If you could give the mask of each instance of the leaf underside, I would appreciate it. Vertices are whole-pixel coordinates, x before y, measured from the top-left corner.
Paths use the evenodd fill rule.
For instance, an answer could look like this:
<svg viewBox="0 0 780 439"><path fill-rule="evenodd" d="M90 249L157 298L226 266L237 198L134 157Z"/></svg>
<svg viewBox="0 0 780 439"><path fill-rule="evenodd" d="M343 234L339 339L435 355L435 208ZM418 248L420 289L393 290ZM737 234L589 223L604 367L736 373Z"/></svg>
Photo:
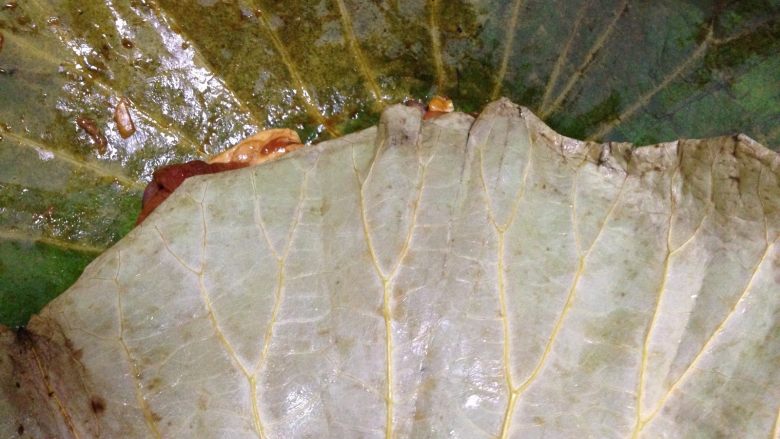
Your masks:
<svg viewBox="0 0 780 439"><path fill-rule="evenodd" d="M281 160L253 168L189 179L141 225L92 263L75 285L32 319L26 330L0 332L0 437L22 431L37 437L459 437L775 437L778 433L780 337L780 155L743 136L681 141L639 148L623 143L578 142L555 133L526 109L500 99L476 118L457 112L423 123L419 109L395 105L384 112L379 126L291 153Z"/></svg>

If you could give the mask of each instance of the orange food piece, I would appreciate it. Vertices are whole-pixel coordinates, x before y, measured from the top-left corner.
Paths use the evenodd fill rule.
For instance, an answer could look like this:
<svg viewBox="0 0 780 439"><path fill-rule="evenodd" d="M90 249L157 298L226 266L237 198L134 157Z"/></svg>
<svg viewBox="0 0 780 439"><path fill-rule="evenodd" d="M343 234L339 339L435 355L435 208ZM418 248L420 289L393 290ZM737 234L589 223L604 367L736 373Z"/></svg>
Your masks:
<svg viewBox="0 0 780 439"><path fill-rule="evenodd" d="M427 106L421 102L416 100L408 100L404 102L405 105L410 107L419 108L423 113L423 120L431 119L454 111L454 105L451 99L436 95L429 102Z"/></svg>
<svg viewBox="0 0 780 439"><path fill-rule="evenodd" d="M452 100L446 97L436 95L429 102L427 110L430 112L447 113L454 111L454 106Z"/></svg>
<svg viewBox="0 0 780 439"><path fill-rule="evenodd" d="M213 157L206 162L199 160L165 166L156 170L153 175L152 181L148 184L144 192L142 202L142 209L136 221L136 225L140 223L176 189L188 178L197 175L212 174L254 165L273 159L303 146L297 133L288 129L270 129L258 133L245 139L233 147Z"/></svg>
<svg viewBox="0 0 780 439"><path fill-rule="evenodd" d="M255 134L245 139L236 145L229 149L224 151L208 160L209 163L234 163L232 162L245 163L248 165L255 165L280 156L284 154L298 149L303 146L298 135L295 131L288 129L268 129Z"/></svg>

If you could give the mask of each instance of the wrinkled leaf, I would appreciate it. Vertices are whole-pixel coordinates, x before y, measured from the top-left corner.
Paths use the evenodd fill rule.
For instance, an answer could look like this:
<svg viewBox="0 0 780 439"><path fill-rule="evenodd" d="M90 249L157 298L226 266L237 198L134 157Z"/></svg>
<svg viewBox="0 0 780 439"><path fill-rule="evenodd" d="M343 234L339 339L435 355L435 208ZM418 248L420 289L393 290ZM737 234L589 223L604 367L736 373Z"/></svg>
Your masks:
<svg viewBox="0 0 780 439"><path fill-rule="evenodd" d="M156 167L220 152L261 128L285 126L299 130L305 140L328 138L374 124L383 106L409 96L423 98L438 93L450 95L461 110L478 111L490 100L504 94L530 107L558 131L576 137L649 143L683 137L700 137L743 132L771 147L780 146L780 57L780 4L777 0L721 1L536 0L442 1L389 1L338 0L269 2L264 0L200 1L148 0L6 0L0 8L0 254L0 271L0 323L23 324L31 312L69 285L86 262L128 232L137 213L141 189ZM136 131L124 140L115 120L126 124L125 112L114 109L124 102ZM27 275L16 273L22 264Z"/></svg>
<svg viewBox="0 0 780 439"><path fill-rule="evenodd" d="M418 108L395 106L386 111L378 127L299 150L278 161L227 173L190 178L135 230L90 265L77 283L31 320L27 330L0 332L0 435L7 437L21 430L37 437L362 437L602 437L776 437L780 404L780 155L743 136L681 141L633 149L630 144L579 142L556 134L528 111L501 99L476 119L458 112L424 122Z"/></svg>

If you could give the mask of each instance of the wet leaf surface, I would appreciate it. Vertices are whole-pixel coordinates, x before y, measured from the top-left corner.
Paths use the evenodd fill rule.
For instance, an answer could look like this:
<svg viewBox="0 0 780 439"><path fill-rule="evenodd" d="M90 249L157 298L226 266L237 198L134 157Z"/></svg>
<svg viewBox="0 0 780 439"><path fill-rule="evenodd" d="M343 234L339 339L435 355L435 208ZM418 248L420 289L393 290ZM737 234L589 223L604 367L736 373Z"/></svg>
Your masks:
<svg viewBox="0 0 780 439"><path fill-rule="evenodd" d="M555 133L528 110L503 99L488 105L477 119L458 111L425 120L417 106L395 105L385 111L378 126L298 150L263 165L186 179L146 220L89 265L78 281L17 331L0 326L0 437L12 437L20 428L34 437L363 438L540 438L777 437L780 426L780 294L780 156L742 134L635 148L627 143L580 142Z"/></svg>
<svg viewBox="0 0 780 439"><path fill-rule="evenodd" d="M38 308L20 304L44 304L68 284L47 267L59 267L69 274L128 232L140 206L141 192L157 166L207 157L226 149L262 128L285 127L296 129L307 142L335 137L376 123L381 108L409 97L425 100L436 93L451 96L459 110L478 111L493 98L504 95L533 109L555 129L571 137L644 143L743 132L773 149L780 145L780 57L780 4L776 1L669 1L587 0L392 1L324 0L319 2L124 0L79 1L9 0L0 5L0 231L5 260L40 261L24 268L52 281L43 283L13 274L14 266L0 265L0 320L8 325L22 324ZM126 123L128 114L135 128L131 135Z"/></svg>

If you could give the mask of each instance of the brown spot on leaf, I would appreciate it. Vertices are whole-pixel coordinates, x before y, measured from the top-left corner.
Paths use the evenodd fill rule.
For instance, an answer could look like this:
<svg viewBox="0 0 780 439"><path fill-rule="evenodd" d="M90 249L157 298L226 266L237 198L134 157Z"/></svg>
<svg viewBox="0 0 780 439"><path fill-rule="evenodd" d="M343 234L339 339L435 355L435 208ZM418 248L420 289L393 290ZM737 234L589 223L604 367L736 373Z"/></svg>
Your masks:
<svg viewBox="0 0 780 439"><path fill-rule="evenodd" d="M130 103L128 99L122 96L117 104L114 111L114 120L117 126L117 129L122 138L126 139L134 134L136 130L129 109Z"/></svg>
<svg viewBox="0 0 780 439"><path fill-rule="evenodd" d="M93 396L90 400L90 407L93 413L98 415L104 412L106 408L106 401L101 397L97 396Z"/></svg>
<svg viewBox="0 0 780 439"><path fill-rule="evenodd" d="M64 341L65 346L71 353L76 360L80 360L83 355L83 350L81 349L76 349L71 340L67 338Z"/></svg>
<svg viewBox="0 0 780 439"><path fill-rule="evenodd" d="M132 49L134 47L134 43L130 39L126 38L122 38L121 42L122 46L128 49Z"/></svg>
<svg viewBox="0 0 780 439"><path fill-rule="evenodd" d="M160 422L163 418L157 413L152 411L150 414L153 421L156 423ZM168 424L169 426L170 424L170 420Z"/></svg>
<svg viewBox="0 0 780 439"><path fill-rule="evenodd" d="M4 41L4 37L1 31L0 34L0 53L2 50Z"/></svg>
<svg viewBox="0 0 780 439"><path fill-rule="evenodd" d="M19 424L17 430L18 435L21 436L23 435L25 430L23 425L21 424Z"/></svg>
<svg viewBox="0 0 780 439"><path fill-rule="evenodd" d="M76 118L77 125L85 131L91 138L99 154L103 154L106 152L107 140L93 120L84 116Z"/></svg>
<svg viewBox="0 0 780 439"><path fill-rule="evenodd" d="M160 378L156 377L151 379L149 383L147 384L147 388L151 391L155 390L162 382Z"/></svg>

